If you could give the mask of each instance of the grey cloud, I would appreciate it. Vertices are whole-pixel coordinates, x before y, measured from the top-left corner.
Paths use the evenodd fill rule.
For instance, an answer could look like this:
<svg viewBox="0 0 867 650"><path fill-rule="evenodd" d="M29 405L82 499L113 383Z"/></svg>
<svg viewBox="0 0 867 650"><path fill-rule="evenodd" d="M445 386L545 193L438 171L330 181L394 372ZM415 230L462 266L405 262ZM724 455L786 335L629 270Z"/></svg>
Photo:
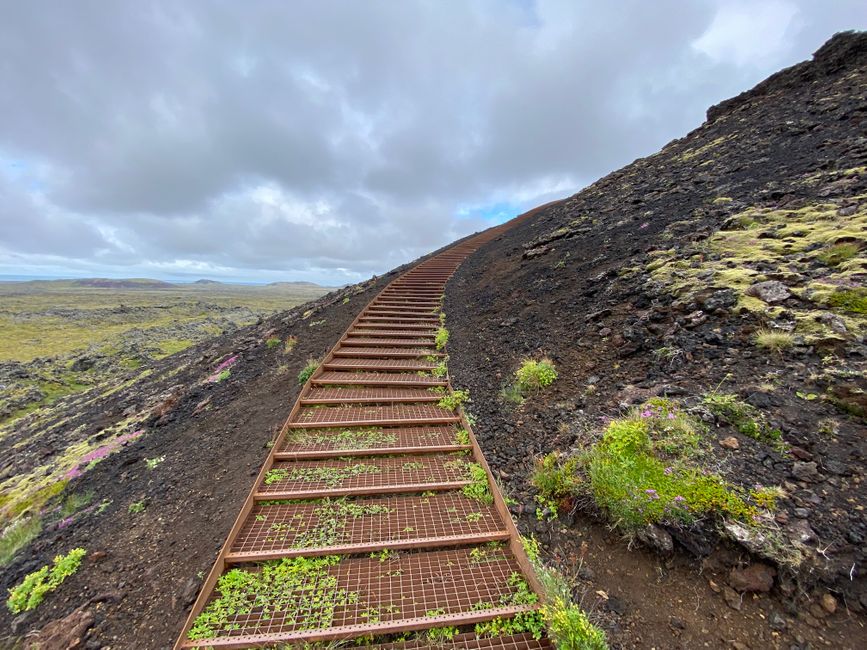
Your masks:
<svg viewBox="0 0 867 650"><path fill-rule="evenodd" d="M756 42L748 66L727 52L743 35L717 16L753 10L744 0L577 2L570 0L483 0L467 3L317 1L173 2L166 0L114 3L4 2L0 11L0 171L5 161L43 168L37 202L19 180L8 177L2 190L15 197L0 212L0 245L25 266L49 256L81 260L119 275L132 268L225 270L249 278L309 270L326 282L383 270L490 223L456 216L461 207L511 203L517 210L568 193L699 125L707 106L748 87L782 66L805 58L836 30L865 26L867 10L861 1L845 0L821 6L806 0L766 0L761 6L772 21L779 14L780 42ZM276 192L286 204L279 211L255 199L262 190ZM711 55L694 45L711 28L719 46ZM345 267L345 274L320 270Z"/></svg>

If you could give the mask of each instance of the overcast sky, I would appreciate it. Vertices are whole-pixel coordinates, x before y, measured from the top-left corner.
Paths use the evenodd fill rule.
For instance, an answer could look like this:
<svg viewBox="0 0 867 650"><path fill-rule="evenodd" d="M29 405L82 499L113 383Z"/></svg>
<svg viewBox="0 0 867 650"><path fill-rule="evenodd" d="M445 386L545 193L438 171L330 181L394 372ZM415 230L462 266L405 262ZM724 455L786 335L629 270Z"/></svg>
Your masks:
<svg viewBox="0 0 867 650"><path fill-rule="evenodd" d="M778 69L806 58L836 31L867 27L865 0L549 1L242 1L80 1L0 0L0 275L152 277L167 279L310 280L332 285L355 281L391 268L465 234L499 222L539 203L571 194L610 171L650 153L702 123L706 107L750 87Z"/></svg>

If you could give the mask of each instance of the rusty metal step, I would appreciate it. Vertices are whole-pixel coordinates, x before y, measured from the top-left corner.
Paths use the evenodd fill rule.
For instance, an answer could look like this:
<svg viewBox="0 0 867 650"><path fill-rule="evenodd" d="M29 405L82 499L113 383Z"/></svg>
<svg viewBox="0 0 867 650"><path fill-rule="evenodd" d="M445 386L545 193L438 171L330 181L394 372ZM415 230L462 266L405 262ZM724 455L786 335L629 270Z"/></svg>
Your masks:
<svg viewBox="0 0 867 650"><path fill-rule="evenodd" d="M435 346L433 337L425 338L410 338L406 339L394 338L382 338L358 336L350 334L351 335L341 342L341 348L345 348L351 346L363 347L374 346L401 347L426 347L435 349Z"/></svg>
<svg viewBox="0 0 867 650"><path fill-rule="evenodd" d="M405 403L426 402L437 402L442 398L442 394L425 389L399 388L322 388L317 386L312 388L308 394L300 400L301 405L324 404L377 403L400 402Z"/></svg>
<svg viewBox="0 0 867 650"><path fill-rule="evenodd" d="M390 643L365 646L366 650L553 650L553 645L551 641L544 637L538 640L528 633L513 635L489 637L479 637L472 633L459 634L450 639L437 638L434 642L427 638L422 632L417 639Z"/></svg>
<svg viewBox="0 0 867 650"><path fill-rule="evenodd" d="M259 483L255 497L257 501L279 499L303 499L360 495L405 493L459 489L470 483L466 461L461 453L453 454L411 455L349 459L286 461L277 461Z"/></svg>
<svg viewBox="0 0 867 650"><path fill-rule="evenodd" d="M342 346L333 352L335 357L354 357L377 358L420 358L428 356L444 356L439 352L434 347L420 348L404 348L400 349L384 347L374 347Z"/></svg>
<svg viewBox="0 0 867 650"><path fill-rule="evenodd" d="M249 514L227 557L233 563L305 555L312 556L336 554L363 553L385 549L427 548L478 544L507 539L509 534L494 507L470 499L458 492L445 492L422 496L399 496L369 499L327 499L311 503L257 504Z"/></svg>
<svg viewBox="0 0 867 650"><path fill-rule="evenodd" d="M300 409L290 427L297 428L319 428L323 426L357 427L362 426L385 426L407 424L434 424L455 423L460 421L460 416L454 412L434 405L420 404L401 404L384 406L324 406L318 407L306 406Z"/></svg>
<svg viewBox="0 0 867 650"><path fill-rule="evenodd" d="M431 387L448 385L447 379L426 375L422 375L406 372L372 372L330 371L324 372L310 380L312 385L347 386L351 385L376 387L405 386L418 386Z"/></svg>
<svg viewBox="0 0 867 650"><path fill-rule="evenodd" d="M437 330L433 328L423 329L416 328L412 329L398 328L380 328L376 326L356 326L351 327L348 333L348 337L372 337L376 338L380 337L395 338L425 338L433 340Z"/></svg>
<svg viewBox="0 0 867 650"><path fill-rule="evenodd" d="M437 363L434 363L422 360L406 359L364 359L336 358L323 364L322 367L326 370L359 370L382 371L388 370L401 371L431 371L437 367Z"/></svg>
<svg viewBox="0 0 867 650"><path fill-rule="evenodd" d="M403 308L391 306L382 306L373 304L362 313L367 315L390 316L415 316L429 318L438 318L436 307L427 310Z"/></svg>
<svg viewBox="0 0 867 650"><path fill-rule="evenodd" d="M234 579L234 583L249 584L261 580L265 587L256 591L256 600L233 599L237 604L223 617L219 628L205 625L198 630L207 637L184 642L182 647L242 648L271 643L305 642L379 635L447 626L467 625L535 610L539 605L508 605L520 588L514 577L520 575L520 567L509 551L503 550L502 555L477 562L469 549L459 549L397 553L397 557L354 557L332 556L318 560L285 558L281 560L287 580L279 580L280 565L235 567L237 575L250 574L248 579ZM269 606L264 611L258 602L266 602ZM213 598L205 606L217 607ZM269 599L269 590L279 595Z"/></svg>
<svg viewBox="0 0 867 650"><path fill-rule="evenodd" d="M416 335L420 334L425 334L436 335L437 325L410 323L396 323L385 321L375 321L377 322L363 323L359 322L355 327L356 330L360 329L385 330L389 329L412 332Z"/></svg>
<svg viewBox="0 0 867 650"><path fill-rule="evenodd" d="M452 425L426 425L422 426L376 427L326 427L315 429L288 429L278 444L274 456L279 460L375 455L386 455L465 451L471 449L466 431Z"/></svg>

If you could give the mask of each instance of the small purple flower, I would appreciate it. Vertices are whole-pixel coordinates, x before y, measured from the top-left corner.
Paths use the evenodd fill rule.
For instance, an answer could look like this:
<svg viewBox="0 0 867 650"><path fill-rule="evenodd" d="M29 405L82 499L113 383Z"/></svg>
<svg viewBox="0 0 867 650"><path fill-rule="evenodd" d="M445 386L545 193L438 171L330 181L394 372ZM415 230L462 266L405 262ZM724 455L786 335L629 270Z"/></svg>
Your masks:
<svg viewBox="0 0 867 650"><path fill-rule="evenodd" d="M646 489L645 492L651 500L655 500L659 499L659 495L658 495L656 490L654 489Z"/></svg>
<svg viewBox="0 0 867 650"><path fill-rule="evenodd" d="M664 470L664 474L667 475L671 475L673 472L673 468L671 467L666 467Z"/></svg>
<svg viewBox="0 0 867 650"><path fill-rule="evenodd" d="M669 420L673 420L676 416L671 412L669 412L667 416L668 421Z"/></svg>
<svg viewBox="0 0 867 650"><path fill-rule="evenodd" d="M646 418L651 417L654 415L653 413L650 409L646 409L641 413L641 417Z"/></svg>
<svg viewBox="0 0 867 650"><path fill-rule="evenodd" d="M639 229L644 229L650 226L648 222L643 222L639 227Z"/></svg>
<svg viewBox="0 0 867 650"><path fill-rule="evenodd" d="M683 496L679 495L678 495L674 497L674 501L679 504L683 504L686 500Z"/></svg>

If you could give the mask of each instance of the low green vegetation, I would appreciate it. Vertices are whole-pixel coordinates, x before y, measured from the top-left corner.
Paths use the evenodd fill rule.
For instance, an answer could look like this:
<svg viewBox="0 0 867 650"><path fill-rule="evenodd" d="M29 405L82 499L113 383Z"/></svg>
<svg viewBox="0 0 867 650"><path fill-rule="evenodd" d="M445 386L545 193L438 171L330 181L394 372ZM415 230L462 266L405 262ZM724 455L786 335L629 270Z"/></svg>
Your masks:
<svg viewBox="0 0 867 650"><path fill-rule="evenodd" d="M520 367L515 373L516 383L522 394L526 394L537 391L550 385L557 379L557 372L553 363L550 359L544 358L540 360L525 359L522 363Z"/></svg>
<svg viewBox="0 0 867 650"><path fill-rule="evenodd" d="M860 288L839 290L835 291L828 296L828 302L830 306L840 311L849 312L860 314L867 314L867 289L860 287Z"/></svg>
<svg viewBox="0 0 867 650"><path fill-rule="evenodd" d="M748 503L743 492L700 463L703 425L685 413L671 400L656 398L609 424L601 440L592 447L585 460L593 499L615 524L625 531L633 531L652 523L688 524L700 517L719 516L748 521L756 514L756 508Z"/></svg>
<svg viewBox="0 0 867 650"><path fill-rule="evenodd" d="M270 485L282 481L320 482L329 487L336 487L349 478L365 474L377 474L381 472L380 467L363 463L354 463L347 465L334 467L322 466L297 467L292 469L280 468L271 469L266 474L264 480L265 485Z"/></svg>
<svg viewBox="0 0 867 650"><path fill-rule="evenodd" d="M287 434L287 442L296 444L311 445L321 445L336 449L364 449L373 447L395 445L398 437L395 433L378 428L365 428L345 429L338 431L327 429L292 429Z"/></svg>
<svg viewBox="0 0 867 650"><path fill-rule="evenodd" d="M794 343L794 337L791 333L779 330L773 330L765 328L757 330L754 336L754 342L760 348L779 353L784 351L792 347Z"/></svg>
<svg viewBox="0 0 867 650"><path fill-rule="evenodd" d="M359 603L359 594L338 587L337 578L329 573L329 568L342 560L338 555L312 558L301 557L262 563L261 571L255 572L239 569L232 569L220 577L217 586L218 597L211 601L195 620L187 636L193 640L212 638L239 630L238 619L256 612L256 619L266 626L277 612L299 630L321 629L331 627L336 609ZM243 629L253 635L259 627L252 625Z"/></svg>
<svg viewBox="0 0 867 650"><path fill-rule="evenodd" d="M5 528L0 539L0 567L6 566L10 563L20 550L26 547L38 536L42 529L42 522L40 517L36 516L20 518Z"/></svg>
<svg viewBox="0 0 867 650"><path fill-rule="evenodd" d="M310 378L318 368L320 364L316 359L308 359L307 363L298 375L298 383L301 385L305 385Z"/></svg>
<svg viewBox="0 0 867 650"><path fill-rule="evenodd" d="M550 510L553 516L560 510L562 505L571 498L575 496L582 482L578 474L580 461L579 457L571 457L564 460L558 452L552 452L543 457L536 460L535 469L531 477L531 482L538 492L537 499L541 506Z"/></svg>
<svg viewBox="0 0 867 650"><path fill-rule="evenodd" d="M143 500L131 503L128 507L128 512L132 514L138 514L143 512L146 508L146 502Z"/></svg>
<svg viewBox="0 0 867 650"><path fill-rule="evenodd" d="M54 558L52 566L44 566L38 570L27 575L23 581L9 591L9 597L7 601L7 607L13 614L17 614L34 609L44 600L45 596L58 588L64 581L78 570L82 561L86 554L86 550L81 548L75 548L65 555L59 555Z"/></svg>
<svg viewBox="0 0 867 650"><path fill-rule="evenodd" d="M477 635L491 637L527 633L537 640L542 638L546 628L542 613L539 609L516 614L509 618L497 617L491 620L476 624L475 631ZM502 596L496 606L535 605L539 603L539 596L531 589L522 575L518 573L512 573L508 579L508 585L513 589L512 593ZM480 603L479 609L486 609L494 606L487 607L485 603Z"/></svg>
<svg viewBox="0 0 867 650"><path fill-rule="evenodd" d="M446 377L448 373L448 366L447 368L448 356L442 358L436 366L436 367L431 370L432 375L436 377L441 378Z"/></svg>
<svg viewBox="0 0 867 650"><path fill-rule="evenodd" d="M281 339L274 337L270 337L265 342L266 346L268 350L276 349L281 343Z"/></svg>
<svg viewBox="0 0 867 650"><path fill-rule="evenodd" d="M457 411L462 405L470 400L468 391L464 390L453 390L453 391L444 395L439 401L437 405L441 408L452 411Z"/></svg>
<svg viewBox="0 0 867 650"><path fill-rule="evenodd" d="M467 478L471 482L462 488L462 493L469 498L484 503L489 504L493 503L493 495L489 487L487 474L484 469L480 464L474 462L454 461L463 465Z"/></svg>
<svg viewBox="0 0 867 650"><path fill-rule="evenodd" d="M785 445L782 441L782 434L780 430L773 427L768 423L763 413L751 405L739 399L736 395L713 392L706 395L703 400L703 404L718 418L724 422L733 426L741 433L752 438L769 444L781 451L785 450Z"/></svg>
<svg viewBox="0 0 867 650"><path fill-rule="evenodd" d="M459 429L455 434L455 444L463 446L467 446L471 445L471 441L469 433L466 429Z"/></svg>
<svg viewBox="0 0 867 650"><path fill-rule="evenodd" d="M850 242L832 245L826 248L819 253L817 257L822 263L828 266L836 267L856 257L859 252L859 245Z"/></svg>
<svg viewBox="0 0 867 650"><path fill-rule="evenodd" d="M148 469L152 470L156 468L160 464L165 461L166 456L160 456L153 458L145 459L145 462Z"/></svg>
<svg viewBox="0 0 867 650"><path fill-rule="evenodd" d="M867 263L867 241L864 234L867 223L867 207L860 205L853 214L844 210L840 202L829 200L824 203L811 203L796 209L778 209L751 207L729 217L722 228L705 241L665 251L655 251L646 268L654 284L664 288L685 305L697 299L700 303L710 290L733 290L737 298L736 312L753 312L765 319L775 319L785 314L786 319L795 321L794 334L803 336L806 343L827 342L864 334L867 329L867 293L860 278ZM756 283L779 280L797 300L784 305L762 301L750 288ZM829 318L827 312L833 312L836 318Z"/></svg>
<svg viewBox="0 0 867 650"><path fill-rule="evenodd" d="M449 331L444 327L439 327L436 333L435 338L435 344L437 350L443 350L446 346L448 342L449 336Z"/></svg>
<svg viewBox="0 0 867 650"><path fill-rule="evenodd" d="M286 338L284 343L283 352L285 354L291 354L296 346L298 342L297 336L291 335Z"/></svg>

